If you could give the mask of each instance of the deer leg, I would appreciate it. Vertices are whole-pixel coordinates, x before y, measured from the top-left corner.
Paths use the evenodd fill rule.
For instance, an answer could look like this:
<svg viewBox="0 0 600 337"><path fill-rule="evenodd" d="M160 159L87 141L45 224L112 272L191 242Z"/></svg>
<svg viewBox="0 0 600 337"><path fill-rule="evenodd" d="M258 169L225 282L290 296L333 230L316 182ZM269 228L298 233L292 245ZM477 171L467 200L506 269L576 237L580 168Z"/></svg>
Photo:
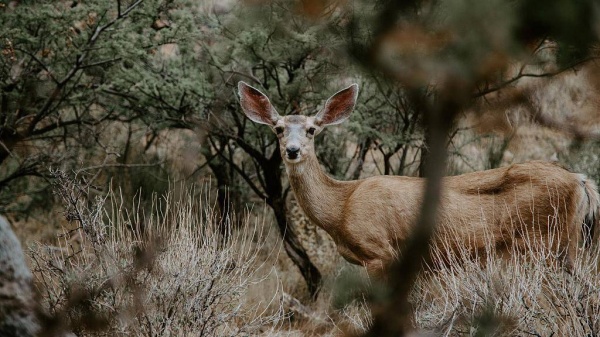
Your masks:
<svg viewBox="0 0 600 337"><path fill-rule="evenodd" d="M364 263L366 269L367 269L368 276L377 280L384 281L387 275L386 274L386 270L384 267L385 265L382 259L373 259Z"/></svg>
<svg viewBox="0 0 600 337"><path fill-rule="evenodd" d="M570 274L572 274L580 246L583 239L581 228L581 222L576 216L571 215L567 219L565 226L565 234L559 241L562 258L561 261L565 270Z"/></svg>

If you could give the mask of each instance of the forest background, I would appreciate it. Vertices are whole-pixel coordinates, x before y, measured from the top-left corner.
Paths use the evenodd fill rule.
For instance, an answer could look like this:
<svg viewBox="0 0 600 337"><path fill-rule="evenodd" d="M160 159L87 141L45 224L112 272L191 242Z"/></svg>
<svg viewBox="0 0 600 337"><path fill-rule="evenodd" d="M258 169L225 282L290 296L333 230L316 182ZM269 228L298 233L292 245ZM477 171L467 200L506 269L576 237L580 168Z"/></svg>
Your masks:
<svg viewBox="0 0 600 337"><path fill-rule="evenodd" d="M392 335L407 328L389 323L384 310L403 302L401 312L418 330L450 335L501 334L599 333L599 300L577 306L598 291L597 272L588 273L589 279L577 280L542 265L461 262L462 269L423 278L422 270L399 263L402 290L373 284L359 268L341 261L329 236L305 219L290 190L277 146L277 137L267 128L253 124L242 115L235 86L241 79L265 92L281 114L315 114L329 96L353 82L360 85L358 103L349 121L318 136L316 148L319 161L330 176L348 180L383 174L429 177L434 183L441 174L459 174L531 160L553 161L599 181L600 68L597 64L600 29L600 9L594 1L489 0L397 1L81 1L0 1L0 212L9 219L23 246L35 283L38 325L50 335L72 330L77 335L127 334L166 335L236 335L240 334L291 335L357 334ZM428 231L415 234L415 247L431 236ZM500 274L514 276L507 283L489 283ZM463 281L452 287L441 281L444 277ZM427 254L409 245L407 256ZM524 300L518 288L530 295L535 305ZM553 284L544 289L531 289L540 282Z"/></svg>

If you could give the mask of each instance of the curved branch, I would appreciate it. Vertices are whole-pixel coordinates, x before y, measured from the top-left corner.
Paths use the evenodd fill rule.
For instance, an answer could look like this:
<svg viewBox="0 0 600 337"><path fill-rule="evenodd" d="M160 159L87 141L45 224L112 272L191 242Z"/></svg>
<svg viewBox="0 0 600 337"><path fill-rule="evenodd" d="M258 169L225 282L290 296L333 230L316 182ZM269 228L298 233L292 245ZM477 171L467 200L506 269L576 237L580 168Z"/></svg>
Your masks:
<svg viewBox="0 0 600 337"><path fill-rule="evenodd" d="M537 78L552 77L560 74L566 71L574 68L583 64L600 58L600 57L594 56L592 57L586 58L578 61L566 67L557 70L553 72L542 73L538 74L534 73L524 73L524 65L520 70L518 74L512 78L503 82L496 86L480 91L472 96L474 98L479 98L484 96L490 93L498 91L506 87L522 78Z"/></svg>

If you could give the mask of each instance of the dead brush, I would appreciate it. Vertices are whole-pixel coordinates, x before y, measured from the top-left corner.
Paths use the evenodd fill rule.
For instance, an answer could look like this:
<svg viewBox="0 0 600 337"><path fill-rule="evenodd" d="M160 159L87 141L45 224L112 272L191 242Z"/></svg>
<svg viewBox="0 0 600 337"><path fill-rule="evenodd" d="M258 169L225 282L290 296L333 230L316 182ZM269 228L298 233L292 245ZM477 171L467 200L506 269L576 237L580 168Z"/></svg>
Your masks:
<svg viewBox="0 0 600 337"><path fill-rule="evenodd" d="M514 219L521 224L510 227L519 229L508 233L504 241L498 242L492 233L487 232L473 233L472 239L457 245L456 238L462 237L448 230L436 237L436 246L431 249L433 262L417 281L411 293L410 300L414 308L412 318L417 336L595 336L600 333L600 277L598 269L600 260L600 245L594 242L590 248L581 247L577 252L575 263L568 269L559 259L564 249L559 243L563 241L561 232L556 229L557 214L539 227L524 224L522 219ZM346 299L340 309L330 313L335 319L335 327L330 333L344 331L353 336L369 329L372 322L371 311L362 300ZM369 294L385 293L386 287L371 279ZM352 286L337 282L345 295ZM326 296L331 289L324 289L322 296ZM537 233L547 233L543 237ZM481 245L482 240L487 244Z"/></svg>
<svg viewBox="0 0 600 337"><path fill-rule="evenodd" d="M131 202L114 192L110 193L102 207L102 216L93 218L100 223L87 223L86 226L98 226L103 229L103 241L88 237L85 226L79 225L76 230L83 239L80 248L75 250L65 235L59 247L38 245L30 249L34 272L44 308L54 320L80 336L230 336L247 335L275 328L285 316L281 308L281 286L277 287L270 300L247 303L247 292L269 276L265 262L260 256L264 234L260 218L245 217L241 228L234 231L231 227L232 219L219 223L216 211L211 207L208 195L202 192L197 194L192 190L177 196L172 193L155 198L149 212L141 209L139 199ZM229 240L222 240L222 225L231 234ZM87 214L78 214L75 219L90 219Z"/></svg>
<svg viewBox="0 0 600 337"><path fill-rule="evenodd" d="M559 232L546 230L549 235L542 238L530 232L514 231L506 239L508 247L495 245L490 233L483 233L487 244L483 250L472 249L468 242L457 247L450 234L437 240L438 244L432 251L436 265L423 275L415 287L411 300L415 306L414 321L419 330L432 332L442 336L475 336L594 336L600 334L600 276L598 272L599 251L597 243L588 249L580 248L574 263L569 270L556 260L564 248L557 244L561 241ZM547 228L553 228L555 219L549 218ZM516 226L522 228L531 228L531 226Z"/></svg>

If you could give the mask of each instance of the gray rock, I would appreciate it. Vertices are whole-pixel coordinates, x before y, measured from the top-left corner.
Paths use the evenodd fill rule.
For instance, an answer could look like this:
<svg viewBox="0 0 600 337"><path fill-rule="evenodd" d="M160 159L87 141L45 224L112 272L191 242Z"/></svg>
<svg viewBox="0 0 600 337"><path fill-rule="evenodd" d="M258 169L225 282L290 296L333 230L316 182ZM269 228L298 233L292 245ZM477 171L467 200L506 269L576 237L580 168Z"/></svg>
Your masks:
<svg viewBox="0 0 600 337"><path fill-rule="evenodd" d="M10 337L15 336L21 337L36 336L40 329L39 323L36 317L34 296L32 280L32 274L28 267L19 241L13 231L9 223L5 217L0 216L0 336L5 337Z"/></svg>

